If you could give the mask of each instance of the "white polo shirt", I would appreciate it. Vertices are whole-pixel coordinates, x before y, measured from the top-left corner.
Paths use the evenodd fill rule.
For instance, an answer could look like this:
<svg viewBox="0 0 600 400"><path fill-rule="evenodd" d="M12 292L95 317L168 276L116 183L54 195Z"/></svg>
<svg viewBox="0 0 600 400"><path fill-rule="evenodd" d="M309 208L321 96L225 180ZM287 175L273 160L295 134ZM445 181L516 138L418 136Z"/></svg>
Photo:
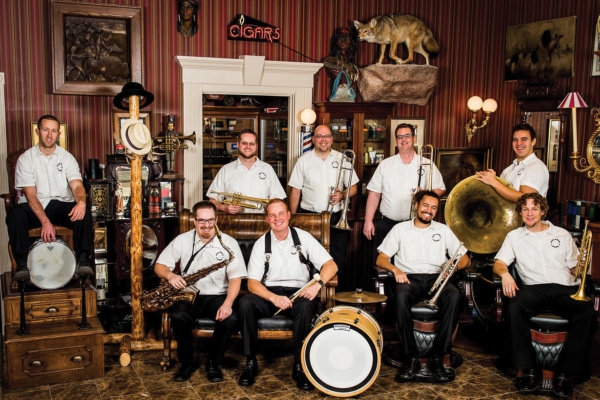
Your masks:
<svg viewBox="0 0 600 400"><path fill-rule="evenodd" d="M21 189L24 187L36 187L37 197L44 209L51 200L57 200L65 202L74 202L74 197L68 182L75 180L82 180L80 170L76 159L66 150L58 146L55 149L50 155L46 156L40 150L38 144L23 153L19 158L17 162L15 176L15 189ZM27 203L26 196L21 196L18 203Z"/></svg>
<svg viewBox="0 0 600 400"><path fill-rule="evenodd" d="M320 213L327 210L329 204L328 197L330 190L336 183L343 154L333 149L331 151L325 160L321 159L313 149L302 156L297 160L289 180L288 185L302 191L302 199L300 205L303 209ZM348 175L351 171L343 170L340 179L340 187L344 187L348 180ZM351 186L357 184L360 180L352 168ZM340 202L333 206L333 212L340 211L342 207ZM349 162L345 161L342 166L349 169L351 166Z"/></svg>
<svg viewBox="0 0 600 400"><path fill-rule="evenodd" d="M547 195L549 180L549 172L544 162L537 158L534 152L519 163L516 158L512 163L505 169L499 177L507 181L518 191L520 190L520 186L523 185L534 188L540 194L545 197Z"/></svg>
<svg viewBox="0 0 600 400"><path fill-rule="evenodd" d="M271 231L271 256L265 286L276 286L295 287L299 288L303 286L311 279L308 269L305 264L301 263L295 247L293 241L291 233L288 227L288 234L285 240L278 240ZM304 256L312 262L316 269L320 271L323 264L332 259L323 246L311 235L307 231L296 228ZM263 235L254 244L248 266L248 279L262 280L265 268L265 235Z"/></svg>
<svg viewBox="0 0 600 400"><path fill-rule="evenodd" d="M422 229L414 226L414 219L396 224L390 231L377 250L389 256L394 256L394 265L407 274L436 274L441 272L441 268L448 258L452 257L460 247L459 253L460 257L468 251L464 246L460 246L460 242L447 225L432 221L429 227Z"/></svg>
<svg viewBox="0 0 600 400"><path fill-rule="evenodd" d="M382 161L377 168L367 187L368 190L381 194L380 212L385 216L393 220L398 221L408 220L410 216L412 197L413 192L418 186L419 157L416 153L407 165L403 162L399 154L397 154ZM446 188L441 174L433 162L432 169L433 173L432 182L432 190L435 189L445 190ZM424 188L428 185L429 179L429 168L427 164L430 162L427 158L423 158L423 169L425 170L421 179L421 187Z"/></svg>
<svg viewBox="0 0 600 400"><path fill-rule="evenodd" d="M253 165L248 169L242 163L239 158L223 166L219 171L207 191L207 197L218 200L222 197L211 192L213 190L218 192L233 193L240 193L246 196L264 199L278 198L282 199L286 199L286 193L271 165L262 161L257 157ZM244 212L249 213L264 213L264 210L257 210L244 208Z"/></svg>
<svg viewBox="0 0 600 400"><path fill-rule="evenodd" d="M196 255L187 273L183 274L184 269L193 253L201 249L204 244L198 235L194 235L195 229L189 231L179 235L163 250L156 262L167 266L172 272L175 268L176 263L180 261L181 276L187 276L229 258L229 254L223 247L216 236ZM201 295L218 295L227 293L228 285L230 279L246 277L246 271L244 259L237 241L229 235L222 233L222 241L234 254L234 260L225 267L217 270L197 281L194 285ZM192 247L192 239L196 240Z"/></svg>
<svg viewBox="0 0 600 400"><path fill-rule="evenodd" d="M531 232L525 227L521 227L509 232L495 258L509 265L516 259L516 270L524 285L546 284L551 283L569 286L577 284L575 277L570 273L570 269L577 265L578 250L569 232L547 221L543 221L549 227L541 232Z"/></svg>

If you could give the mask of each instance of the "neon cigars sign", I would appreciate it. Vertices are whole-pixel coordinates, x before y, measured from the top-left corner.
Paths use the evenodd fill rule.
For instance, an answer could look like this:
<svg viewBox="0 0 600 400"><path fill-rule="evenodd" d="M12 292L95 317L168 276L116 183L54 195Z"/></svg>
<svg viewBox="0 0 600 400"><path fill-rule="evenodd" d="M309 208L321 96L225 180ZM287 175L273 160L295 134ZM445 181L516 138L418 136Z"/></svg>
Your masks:
<svg viewBox="0 0 600 400"><path fill-rule="evenodd" d="M238 14L230 23L228 26L227 36L228 40L238 40L262 42L279 42L280 36L280 28L265 23L254 18Z"/></svg>

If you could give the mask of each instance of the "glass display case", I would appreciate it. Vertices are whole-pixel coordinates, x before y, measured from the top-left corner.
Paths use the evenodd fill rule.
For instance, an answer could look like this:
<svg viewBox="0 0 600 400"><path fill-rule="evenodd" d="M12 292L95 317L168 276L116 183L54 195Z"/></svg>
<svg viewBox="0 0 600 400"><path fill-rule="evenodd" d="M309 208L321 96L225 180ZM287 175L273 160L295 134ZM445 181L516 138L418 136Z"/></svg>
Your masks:
<svg viewBox="0 0 600 400"><path fill-rule="evenodd" d="M260 116L260 151L259 156L261 160L270 164L276 173L284 189L287 183L287 164L288 142L288 123L287 114L278 114L276 115L266 115Z"/></svg>
<svg viewBox="0 0 600 400"><path fill-rule="evenodd" d="M353 149L353 122L354 122L352 118L332 118L330 121L330 129L332 133L334 141L332 148L336 150L341 152L346 149Z"/></svg>

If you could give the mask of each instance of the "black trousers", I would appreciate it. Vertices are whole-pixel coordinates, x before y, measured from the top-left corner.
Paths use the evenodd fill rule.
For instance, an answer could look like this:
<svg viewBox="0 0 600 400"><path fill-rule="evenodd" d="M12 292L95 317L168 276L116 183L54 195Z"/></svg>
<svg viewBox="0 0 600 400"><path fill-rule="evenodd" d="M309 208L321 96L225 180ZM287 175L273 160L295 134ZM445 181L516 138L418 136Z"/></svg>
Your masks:
<svg viewBox="0 0 600 400"><path fill-rule="evenodd" d="M174 336L178 343L177 353L179 362L184 366L190 365L194 362L193 353L193 341L192 330L194 327L195 318L204 317L215 319L218 310L221 306L226 298L225 294L222 295L197 295L193 304L185 302L179 302L174 305L171 314L171 320ZM222 358L231 335L237 327L238 317L235 308L231 315L223 321L215 321L215 329L210 344L210 348L208 357L218 363Z"/></svg>
<svg viewBox="0 0 600 400"><path fill-rule="evenodd" d="M404 342L404 350L405 354L415 358L418 354L413 331L413 318L411 312L411 306L423 300L431 287L437 278L439 274L408 274L409 284L396 284L395 297L395 309L399 332ZM441 357L450 352L452 345L452 335L457 325L460 308L461 295L459 291L450 281L444 288L436 304L439 308L440 324L440 328L433 343L432 354L433 357Z"/></svg>
<svg viewBox="0 0 600 400"><path fill-rule="evenodd" d="M264 317L271 317L279 309L268 301L254 294L250 293L241 298L239 305L239 314L244 346L244 354L248 357L254 357L256 354L256 344L258 332L258 319ZM292 318L293 322L292 327L293 333L294 355L294 360L299 362L301 358L301 352L303 341L310 331L312 319L318 309L317 297L312 301L302 297L299 297L294 300L292 308L281 312L280 314L286 314ZM278 295L290 296L298 290L298 288L280 287L268 287L268 290Z"/></svg>
<svg viewBox="0 0 600 400"><path fill-rule="evenodd" d="M86 258L91 254L92 246L93 224L90 207L87 205L85 215L82 220L75 221L71 221L68 214L76 204L75 202L63 202L56 200L51 200L44 210L52 224L69 228L73 230L74 249L78 260L82 257ZM29 229L40 227L41 223L30 207L27 203L22 203L13 207L7 215L6 220L10 242L14 258L18 265L24 265L26 264L30 241L28 233Z"/></svg>
<svg viewBox="0 0 600 400"><path fill-rule="evenodd" d="M508 303L508 321L511 340L512 359L515 368L536 368L536 358L531 342L529 318L549 309L570 321L568 329L568 337L560 355L556 372L562 372L571 377L583 376L588 368L591 339L595 328L597 315L591 302L577 301L569 297L577 291L578 286L567 286L555 284L542 284L538 285L521 285L517 295Z"/></svg>
<svg viewBox="0 0 600 400"><path fill-rule="evenodd" d="M382 215L382 217L376 224L376 232L375 234L376 248L380 246L384 239L392 228L398 223L403 221L396 221L386 217Z"/></svg>

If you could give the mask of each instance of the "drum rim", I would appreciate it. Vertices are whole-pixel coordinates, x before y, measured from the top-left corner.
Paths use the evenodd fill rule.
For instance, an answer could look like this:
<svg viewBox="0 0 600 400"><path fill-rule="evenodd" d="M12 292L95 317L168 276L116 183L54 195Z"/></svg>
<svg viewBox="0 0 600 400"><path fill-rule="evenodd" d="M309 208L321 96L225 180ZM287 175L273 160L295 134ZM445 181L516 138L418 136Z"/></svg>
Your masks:
<svg viewBox="0 0 600 400"><path fill-rule="evenodd" d="M315 386L324 392L331 395L341 395L350 396L361 393L370 387L376 379L381 366L381 353L378 348L377 343L374 343L372 338L362 329L356 329L354 325L343 322L333 322L335 323L326 324L310 332L309 336L305 339L301 355L301 359L303 366L307 372L307 376ZM360 383L351 387L343 389L332 386L324 382L316 376L309 362L309 358L304 355L310 350L310 348L316 337L318 337L317 333L324 331L327 329L331 329L340 324L348 326L362 335L366 340L374 356L372 365L368 376Z"/></svg>
<svg viewBox="0 0 600 400"><path fill-rule="evenodd" d="M40 285L40 282L34 279L34 275L32 273L30 276L30 280L33 285L40 289L45 290L53 290L62 288L71 282L75 274L76 268L76 258L75 253L68 243L58 238L57 238L52 242L45 242L41 239L38 239L31 244L28 251L27 262L27 267L30 272L32 272L32 269L29 264L29 256L32 250L40 245L56 243L65 246L72 253L74 262L71 275L67 281L63 283L58 286L54 286L50 287Z"/></svg>

